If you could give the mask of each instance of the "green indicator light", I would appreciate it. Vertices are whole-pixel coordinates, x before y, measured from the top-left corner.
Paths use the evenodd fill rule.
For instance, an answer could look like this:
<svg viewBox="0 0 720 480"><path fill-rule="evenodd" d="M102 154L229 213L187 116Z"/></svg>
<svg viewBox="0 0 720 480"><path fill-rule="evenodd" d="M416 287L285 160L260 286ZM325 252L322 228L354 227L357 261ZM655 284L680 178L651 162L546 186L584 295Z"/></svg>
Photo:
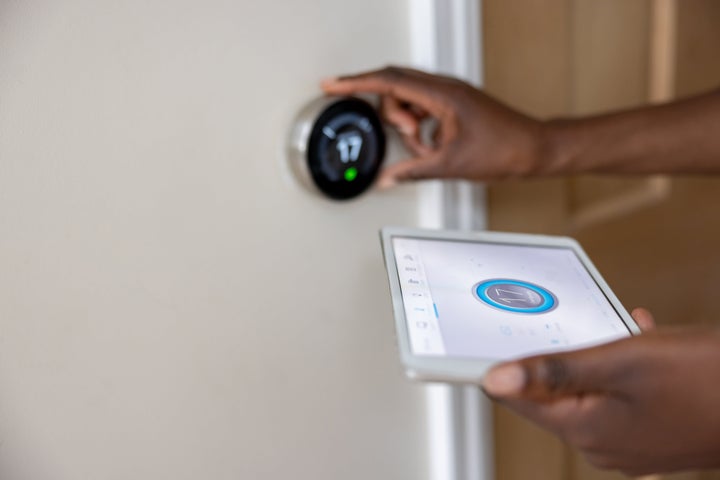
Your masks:
<svg viewBox="0 0 720 480"><path fill-rule="evenodd" d="M344 177L346 181L350 182L356 179L356 178L358 174L357 168L353 167L349 167L344 173Z"/></svg>

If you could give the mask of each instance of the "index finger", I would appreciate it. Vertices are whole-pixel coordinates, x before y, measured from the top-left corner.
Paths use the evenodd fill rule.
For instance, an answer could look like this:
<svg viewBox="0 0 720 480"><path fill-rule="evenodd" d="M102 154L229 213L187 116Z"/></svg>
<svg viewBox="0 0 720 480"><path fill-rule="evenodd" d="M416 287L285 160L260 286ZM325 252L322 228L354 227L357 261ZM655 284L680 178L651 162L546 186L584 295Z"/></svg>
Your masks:
<svg viewBox="0 0 720 480"><path fill-rule="evenodd" d="M415 70L396 67L387 67L382 69L348 76L344 76L323 81L321 87L327 93L333 95L349 95L359 93L368 93L392 96L404 102L412 103L425 109L432 113L436 113L440 105L434 100L436 87L434 76Z"/></svg>

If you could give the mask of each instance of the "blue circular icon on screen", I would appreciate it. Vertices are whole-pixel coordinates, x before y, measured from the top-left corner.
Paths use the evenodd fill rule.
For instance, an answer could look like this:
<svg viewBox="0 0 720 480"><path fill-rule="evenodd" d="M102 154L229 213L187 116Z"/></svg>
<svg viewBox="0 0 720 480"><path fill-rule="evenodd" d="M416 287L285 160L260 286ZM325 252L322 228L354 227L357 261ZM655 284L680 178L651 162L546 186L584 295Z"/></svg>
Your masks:
<svg viewBox="0 0 720 480"><path fill-rule="evenodd" d="M493 279L480 282L473 287L473 295L482 302L492 307L502 310L516 313L533 314L541 314L554 309L558 303L557 298L548 290L540 286L523 281L508 279Z"/></svg>

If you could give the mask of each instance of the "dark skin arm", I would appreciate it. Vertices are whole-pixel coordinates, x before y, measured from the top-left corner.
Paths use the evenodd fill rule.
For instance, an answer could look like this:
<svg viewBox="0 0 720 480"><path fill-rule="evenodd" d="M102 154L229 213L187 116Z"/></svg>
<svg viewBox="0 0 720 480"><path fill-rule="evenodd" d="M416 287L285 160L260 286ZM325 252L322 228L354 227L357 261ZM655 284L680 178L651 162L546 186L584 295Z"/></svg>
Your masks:
<svg viewBox="0 0 720 480"><path fill-rule="evenodd" d="M381 177L382 186L388 187L402 181L430 178L454 178L489 181L513 177L547 176L575 173L720 173L720 90L673 103L586 118L542 121L523 115L461 81L406 69L390 68L324 82L323 87L329 94L379 93L385 119L397 127L414 157L386 168ZM631 475L720 467L720 333L714 331L652 332L654 322L648 311L637 309L632 314L644 335L593 348L508 362L491 369L482 384L486 393L509 408L544 427L583 452L590 462L602 468L617 469ZM420 141L419 124L431 116L440 124L432 146Z"/></svg>
<svg viewBox="0 0 720 480"><path fill-rule="evenodd" d="M390 186L401 181L429 178L457 178L484 181L516 177L559 175L573 173L720 173L720 90L672 103L579 119L538 120L517 112L479 90L459 80L396 67L390 67L377 71L323 81L324 92L339 95L374 93L380 95L382 113L387 121L398 128L414 158L387 168L381 178L382 186ZM433 146L420 141L419 124L428 117L436 119L439 125Z"/></svg>

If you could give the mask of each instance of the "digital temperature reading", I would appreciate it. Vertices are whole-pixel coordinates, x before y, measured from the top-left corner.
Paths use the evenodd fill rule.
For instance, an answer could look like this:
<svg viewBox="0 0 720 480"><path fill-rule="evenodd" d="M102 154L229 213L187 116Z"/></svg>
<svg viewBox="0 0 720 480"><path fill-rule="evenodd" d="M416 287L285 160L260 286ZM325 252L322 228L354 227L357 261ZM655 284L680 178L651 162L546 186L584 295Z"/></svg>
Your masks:
<svg viewBox="0 0 720 480"><path fill-rule="evenodd" d="M358 160L363 144L363 139L361 135L356 132L344 133L342 136L338 137L333 130L326 126L323 133L332 139L338 138L336 148L340 156L340 162L345 163L354 162Z"/></svg>

